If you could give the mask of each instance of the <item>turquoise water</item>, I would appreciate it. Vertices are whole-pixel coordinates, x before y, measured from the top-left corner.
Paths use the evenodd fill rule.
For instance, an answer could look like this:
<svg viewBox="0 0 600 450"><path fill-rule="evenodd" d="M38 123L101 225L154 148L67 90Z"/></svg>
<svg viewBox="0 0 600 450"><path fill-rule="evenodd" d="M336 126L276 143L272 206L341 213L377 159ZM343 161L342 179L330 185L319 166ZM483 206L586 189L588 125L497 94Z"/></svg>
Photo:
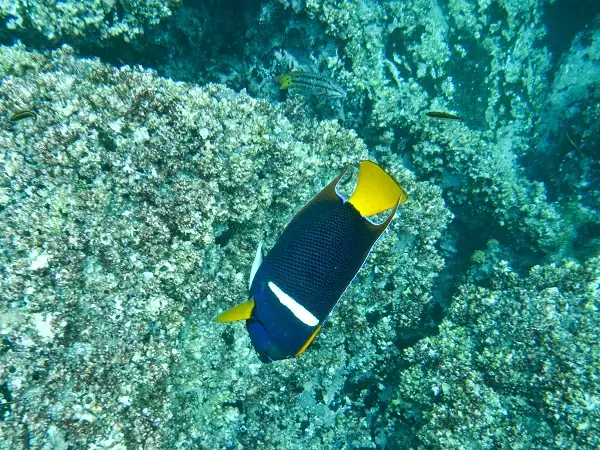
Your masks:
<svg viewBox="0 0 600 450"><path fill-rule="evenodd" d="M0 2L0 449L595 449L600 445L599 335L600 279L600 6L597 1L470 0L432 1L158 1L104 0L51 2L17 0ZM313 344L300 357L265 365L258 360L243 323L215 323L217 314L247 300L250 269L259 243L268 252L294 214L342 170L366 158L378 162L409 195ZM318 75L322 87L282 86L275 79L291 70Z"/></svg>

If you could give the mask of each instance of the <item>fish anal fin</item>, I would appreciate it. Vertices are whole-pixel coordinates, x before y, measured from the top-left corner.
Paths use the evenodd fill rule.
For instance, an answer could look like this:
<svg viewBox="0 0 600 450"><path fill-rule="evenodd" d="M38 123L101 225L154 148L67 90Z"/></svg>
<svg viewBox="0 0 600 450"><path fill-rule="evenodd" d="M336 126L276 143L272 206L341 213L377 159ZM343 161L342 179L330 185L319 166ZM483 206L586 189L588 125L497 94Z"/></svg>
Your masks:
<svg viewBox="0 0 600 450"><path fill-rule="evenodd" d="M254 306L254 300L253 298L248 301L227 310L217 316L216 321L221 323L245 320L249 319L251 317Z"/></svg>
<svg viewBox="0 0 600 450"><path fill-rule="evenodd" d="M309 338L305 343L294 356L297 357L303 353L310 345L316 337L322 327L320 324L315 330Z"/></svg>
<svg viewBox="0 0 600 450"><path fill-rule="evenodd" d="M360 163L357 185L354 192L348 201L354 206L363 217L371 216L393 208L402 203L408 198L406 193L390 175L378 165L370 161L365 160Z"/></svg>

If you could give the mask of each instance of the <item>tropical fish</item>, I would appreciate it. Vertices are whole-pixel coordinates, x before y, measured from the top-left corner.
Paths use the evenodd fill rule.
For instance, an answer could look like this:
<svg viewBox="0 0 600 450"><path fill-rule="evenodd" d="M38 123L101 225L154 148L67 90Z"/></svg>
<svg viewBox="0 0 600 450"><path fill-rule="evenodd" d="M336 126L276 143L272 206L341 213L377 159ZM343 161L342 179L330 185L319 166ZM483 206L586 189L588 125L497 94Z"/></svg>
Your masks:
<svg viewBox="0 0 600 450"><path fill-rule="evenodd" d="M431 111L426 113L427 116L434 118L449 120L454 120L463 122L464 121L461 117L445 112Z"/></svg>
<svg viewBox="0 0 600 450"><path fill-rule="evenodd" d="M326 98L344 98L346 94L345 90L336 82L324 76L314 73L302 71L290 71L280 76L276 77L276 81L280 83L280 90L291 88L314 95Z"/></svg>
<svg viewBox="0 0 600 450"><path fill-rule="evenodd" d="M11 122L15 122L28 118L32 118L37 121L37 115L34 111L30 110L19 110L14 113L9 117L9 121Z"/></svg>
<svg viewBox="0 0 600 450"><path fill-rule="evenodd" d="M254 259L250 277L249 300L220 314L216 320L222 322L245 320L248 333L259 358L263 363L300 356L313 341L339 302L345 291L359 271L373 246L390 223L399 205L406 201L407 195L394 179L376 164L370 161L362 161L359 166L358 180L353 194L346 200L335 188L350 168L345 170L310 201L294 216L263 261L260 245ZM388 210L392 211L382 223L376 224L369 217Z"/></svg>

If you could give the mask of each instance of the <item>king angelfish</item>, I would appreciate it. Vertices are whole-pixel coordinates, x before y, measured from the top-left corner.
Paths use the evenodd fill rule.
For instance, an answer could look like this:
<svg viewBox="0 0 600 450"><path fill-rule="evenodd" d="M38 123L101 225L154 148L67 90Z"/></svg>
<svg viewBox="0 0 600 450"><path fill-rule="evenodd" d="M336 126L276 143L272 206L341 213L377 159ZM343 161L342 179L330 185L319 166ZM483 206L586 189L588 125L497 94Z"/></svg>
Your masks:
<svg viewBox="0 0 600 450"><path fill-rule="evenodd" d="M391 221L399 205L406 201L407 195L397 182L380 167L371 161L361 161L359 167L358 180L353 194L347 200L337 190L338 183L350 168L345 170L310 201L294 216L268 254L262 259L260 245L251 272L249 300L224 312L217 317L218 322L244 320L252 343L260 360L265 363L298 356L304 352L316 337L367 258L371 249ZM377 224L368 218L388 210L392 210L382 223Z"/></svg>

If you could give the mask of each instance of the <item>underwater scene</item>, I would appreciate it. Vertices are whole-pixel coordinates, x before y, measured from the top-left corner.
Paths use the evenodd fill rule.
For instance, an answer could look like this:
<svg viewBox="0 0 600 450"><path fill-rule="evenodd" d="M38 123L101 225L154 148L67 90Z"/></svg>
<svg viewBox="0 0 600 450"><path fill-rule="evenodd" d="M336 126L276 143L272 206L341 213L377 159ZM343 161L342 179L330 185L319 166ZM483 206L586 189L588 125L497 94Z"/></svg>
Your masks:
<svg viewBox="0 0 600 450"><path fill-rule="evenodd" d="M600 449L600 0L0 0L0 450L159 449L395 450Z"/></svg>

